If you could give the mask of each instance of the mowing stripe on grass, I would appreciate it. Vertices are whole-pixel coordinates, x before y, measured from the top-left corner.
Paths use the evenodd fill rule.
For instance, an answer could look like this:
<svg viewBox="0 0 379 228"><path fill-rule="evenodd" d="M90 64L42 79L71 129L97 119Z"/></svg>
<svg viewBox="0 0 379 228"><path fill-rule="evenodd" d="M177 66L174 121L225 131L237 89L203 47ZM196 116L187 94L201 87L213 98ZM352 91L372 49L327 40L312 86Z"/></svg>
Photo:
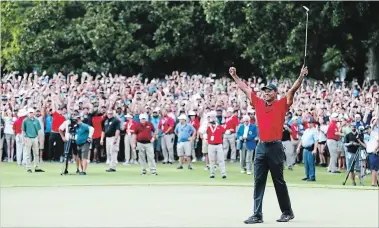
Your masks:
<svg viewBox="0 0 379 228"><path fill-rule="evenodd" d="M244 183L226 183L218 182L216 183L206 182L152 182L148 183L134 182L130 182L126 183L118 183L96 184L63 184L41 185L1 185L1 188L23 188L46 187L83 187L106 186L155 186L198 186L209 187L213 186L224 187L248 187L253 188L253 185L248 184ZM347 186L331 185L309 184L286 184L292 188L318 188L335 189L372 190L378 190L378 188L366 186ZM268 183L266 187L273 187L273 184Z"/></svg>

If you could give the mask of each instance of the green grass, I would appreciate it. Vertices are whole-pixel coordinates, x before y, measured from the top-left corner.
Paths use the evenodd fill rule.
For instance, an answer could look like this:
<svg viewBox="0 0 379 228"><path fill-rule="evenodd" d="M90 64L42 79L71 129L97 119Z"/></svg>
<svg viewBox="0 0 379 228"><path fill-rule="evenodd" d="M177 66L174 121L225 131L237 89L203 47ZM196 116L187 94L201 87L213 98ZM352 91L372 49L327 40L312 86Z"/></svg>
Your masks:
<svg viewBox="0 0 379 228"><path fill-rule="evenodd" d="M158 164L157 171L159 176L140 175L140 165L132 165L126 167L119 163L117 167L117 172L113 173L106 173L107 165L103 164L89 164L87 172L87 176L81 176L75 175L61 176L62 163L45 163L40 166L47 172L43 173L27 173L24 167L17 166L16 163L0 163L1 169L0 175L1 179L1 187L30 187L69 186L86 185L90 186L111 185L200 185L209 186L213 185L228 186L242 186L253 187L253 175L240 174L239 163L227 163L227 169L228 179L221 179L220 170L217 169L215 179L209 179L209 172L203 170L204 164L199 162L194 164L194 170L189 170L185 168L181 170L176 169L177 164L171 165ZM306 183L300 179L304 177L304 169L302 165L297 165L293 171L285 170L285 179L289 186L308 187L351 188L349 180L346 186L341 186L346 174L344 172L340 174L330 174L326 172L326 168L317 167L316 172L317 182ZM74 164L69 164L69 171L74 173L76 169ZM267 186L273 186L271 177L269 172ZM373 189L368 187L353 187L356 189ZM366 179L367 186L370 180Z"/></svg>

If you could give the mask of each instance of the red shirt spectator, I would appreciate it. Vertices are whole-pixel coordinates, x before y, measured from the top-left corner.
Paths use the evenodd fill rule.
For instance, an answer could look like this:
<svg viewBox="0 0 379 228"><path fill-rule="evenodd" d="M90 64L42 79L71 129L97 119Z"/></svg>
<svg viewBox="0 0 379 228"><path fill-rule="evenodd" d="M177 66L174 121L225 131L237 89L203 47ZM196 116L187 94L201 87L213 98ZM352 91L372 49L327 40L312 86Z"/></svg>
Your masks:
<svg viewBox="0 0 379 228"><path fill-rule="evenodd" d="M172 134L174 132L174 128L175 124L174 120L170 117L166 115L166 116L161 118L159 122L158 127L159 128L162 130L162 134Z"/></svg>
<svg viewBox="0 0 379 228"><path fill-rule="evenodd" d="M259 137L261 141L266 142L280 140L282 139L282 135L286 112L287 112L290 106L287 103L287 97L284 97L279 100L274 101L271 105L267 105L265 101L261 99L256 96L255 92L252 92L251 95L252 105L256 111L256 115L259 128Z"/></svg>
<svg viewBox="0 0 379 228"><path fill-rule="evenodd" d="M101 137L102 131L102 123L104 119L104 116L102 115L100 116L93 116L92 119L92 124L94 128L93 139L97 139Z"/></svg>
<svg viewBox="0 0 379 228"><path fill-rule="evenodd" d="M138 123L132 119L124 123L125 130L126 134L130 135L134 134L136 128Z"/></svg>
<svg viewBox="0 0 379 228"><path fill-rule="evenodd" d="M299 127L297 123L295 124L296 123L292 123L291 125L291 129L292 133L291 131L291 136L293 140L298 140L299 136Z"/></svg>
<svg viewBox="0 0 379 228"><path fill-rule="evenodd" d="M13 128L15 135L23 133L22 132L22 124L23 120L27 117L25 116L21 116L23 117L19 117L14 123L12 128Z"/></svg>
<svg viewBox="0 0 379 228"><path fill-rule="evenodd" d="M137 142L144 143L148 143L151 141L154 130L155 132L154 126L149 122L144 123L146 124L138 123L138 124L135 129L136 138Z"/></svg>
<svg viewBox="0 0 379 228"><path fill-rule="evenodd" d="M237 128L239 124L239 120L237 116L235 115L230 116L232 117L225 118L225 129L228 130L229 130L234 133L236 132L236 128Z"/></svg>
<svg viewBox="0 0 379 228"><path fill-rule="evenodd" d="M198 119L198 118L193 119L195 120L189 120L189 124L190 124L194 127L197 132L200 126L200 123Z"/></svg>
<svg viewBox="0 0 379 228"><path fill-rule="evenodd" d="M338 128L337 123L335 120L332 120L329 125L327 132L327 139L332 139L338 141L340 138L340 136L335 134L337 133L335 132L338 132Z"/></svg>
<svg viewBox="0 0 379 228"><path fill-rule="evenodd" d="M62 123L66 120L64 116L59 114L58 112L54 112L52 115L52 131L56 133L60 132L59 131L59 128Z"/></svg>
<svg viewBox="0 0 379 228"><path fill-rule="evenodd" d="M208 126L207 131L207 136L208 144L215 145L224 143L223 142L223 135L225 132L225 128L219 125L217 126L210 125L212 126Z"/></svg>

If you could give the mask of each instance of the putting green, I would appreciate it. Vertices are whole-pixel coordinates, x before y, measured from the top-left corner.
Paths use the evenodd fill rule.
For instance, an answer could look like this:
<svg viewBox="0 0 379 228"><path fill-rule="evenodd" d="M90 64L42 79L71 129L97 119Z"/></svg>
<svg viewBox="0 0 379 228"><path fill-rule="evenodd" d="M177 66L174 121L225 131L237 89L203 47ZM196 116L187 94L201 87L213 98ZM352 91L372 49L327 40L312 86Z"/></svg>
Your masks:
<svg viewBox="0 0 379 228"><path fill-rule="evenodd" d="M105 164L89 164L86 176L71 175L61 176L62 167L62 163L43 163L40 167L46 171L45 173L27 173L24 167L17 166L16 163L0 163L1 169L1 187L30 187L69 186L80 186L127 185L181 185L220 186L240 186L253 187L253 175L240 174L239 163L227 163L227 179L221 179L220 170L217 169L215 179L209 179L209 172L204 171L204 164L201 162L193 164L194 170L189 170L186 168L179 170L176 169L177 164L171 165L158 164L157 168L158 176L153 176L149 175L141 176L140 173L141 167L137 165L124 166L119 163L117 167L117 172L113 173L108 173L104 171L109 167ZM308 183L300 180L304 177L304 169L302 165L295 166L294 171L285 170L285 179L289 186L306 187L348 188L359 189L376 189L371 187L352 187L349 180L346 186L342 186L346 173L334 174L327 173L325 168L317 167L316 172L317 181ZM75 172L75 164L69 164L69 171L74 174ZM269 174L267 185L272 186L272 181ZM366 185L370 185L370 180L366 178Z"/></svg>

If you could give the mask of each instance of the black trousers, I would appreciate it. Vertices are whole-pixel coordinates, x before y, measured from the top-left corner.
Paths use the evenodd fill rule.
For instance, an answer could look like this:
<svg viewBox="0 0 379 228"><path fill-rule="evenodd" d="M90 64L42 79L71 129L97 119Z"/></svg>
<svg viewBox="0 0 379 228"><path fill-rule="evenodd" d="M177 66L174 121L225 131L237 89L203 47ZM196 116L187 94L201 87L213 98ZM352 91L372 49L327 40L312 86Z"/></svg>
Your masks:
<svg viewBox="0 0 379 228"><path fill-rule="evenodd" d="M57 161L59 161L60 158L63 154L64 148L64 144L62 139L59 133L51 132L49 138L49 156L51 156L52 160ZM54 145L55 142L55 147Z"/></svg>
<svg viewBox="0 0 379 228"><path fill-rule="evenodd" d="M45 132L44 144L44 148L43 159L45 161L50 161L52 159L49 148L49 142L50 132Z"/></svg>
<svg viewBox="0 0 379 228"><path fill-rule="evenodd" d="M254 189L254 216L263 217L262 212L262 205L267 179L268 171L270 171L280 208L283 214L289 215L293 213L292 210L288 191L286 183L283 176L284 165L285 155L284 149L281 141L277 141L270 143L258 143L255 153L254 168L254 176L255 180Z"/></svg>

